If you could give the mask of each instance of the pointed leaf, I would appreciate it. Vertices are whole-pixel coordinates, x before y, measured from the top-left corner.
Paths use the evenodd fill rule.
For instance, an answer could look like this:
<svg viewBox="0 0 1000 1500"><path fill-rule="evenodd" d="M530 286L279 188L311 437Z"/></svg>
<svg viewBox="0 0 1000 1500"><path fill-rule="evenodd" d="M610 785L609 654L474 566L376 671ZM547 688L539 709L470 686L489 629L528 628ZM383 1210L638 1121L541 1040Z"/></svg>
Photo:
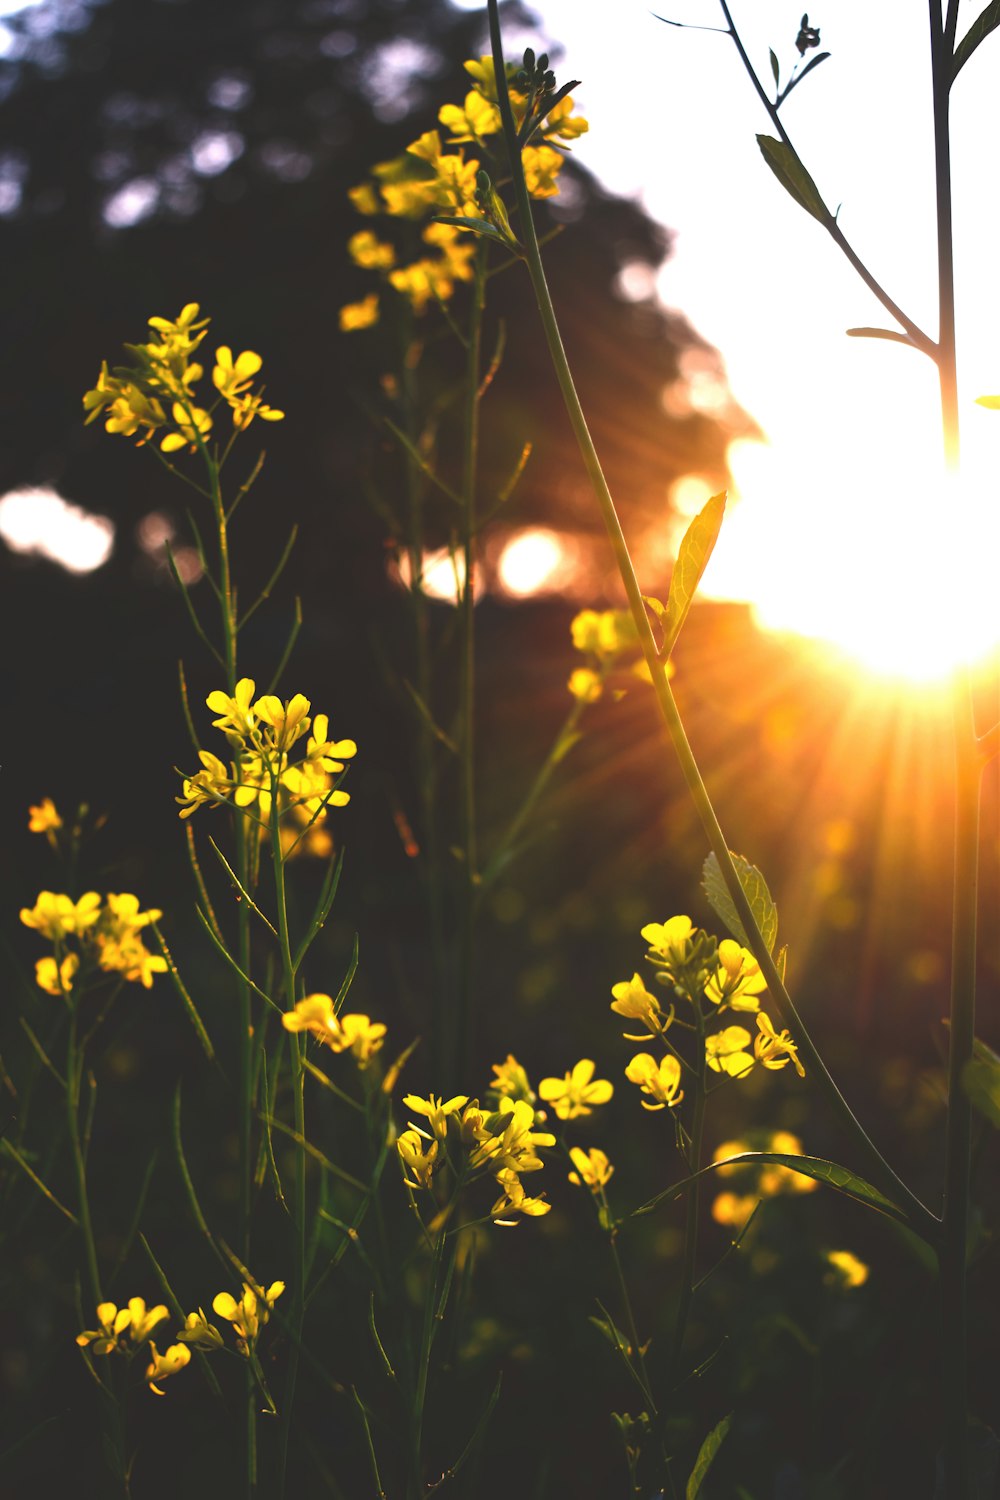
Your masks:
<svg viewBox="0 0 1000 1500"><path fill-rule="evenodd" d="M952 75L953 79L979 45L1000 23L1000 0L991 0L971 26L955 50L952 67Z"/></svg>
<svg viewBox="0 0 1000 1500"><path fill-rule="evenodd" d="M686 1487L686 1500L695 1500L700 1490L705 1477L729 1429L733 1414L729 1414L708 1434L702 1445Z"/></svg>
<svg viewBox="0 0 1000 1500"><path fill-rule="evenodd" d="M780 71L778 59L773 49L770 49L769 53L771 69L776 88L780 86Z"/></svg>
<svg viewBox="0 0 1000 1500"><path fill-rule="evenodd" d="M738 877L769 952L773 951L778 928L778 913L764 877L758 869L742 857L731 853ZM750 946L748 937L725 882L716 854L712 852L704 862L702 884L710 905L735 938L746 947Z"/></svg>
<svg viewBox="0 0 1000 1500"><path fill-rule="evenodd" d="M779 181L786 190L803 208L824 225L832 219L815 184L793 149L783 141L758 133L756 138L765 159Z"/></svg>
<svg viewBox="0 0 1000 1500"><path fill-rule="evenodd" d="M682 539L671 579L665 617L661 618L664 631L663 655L669 655L684 624L698 586L720 533L726 505L726 493L722 492L711 498L691 522ZM650 605L659 616L656 604L651 600L646 600Z"/></svg>
<svg viewBox="0 0 1000 1500"><path fill-rule="evenodd" d="M893 330L889 330L876 327L863 326L846 329L846 334L850 337L861 337L902 343L913 347L913 342L908 335Z"/></svg>
<svg viewBox="0 0 1000 1500"><path fill-rule="evenodd" d="M974 1042L974 1056L964 1065L961 1081L963 1090L973 1107L987 1119L996 1128L1000 1128L1000 1057L977 1038Z"/></svg>
<svg viewBox="0 0 1000 1500"><path fill-rule="evenodd" d="M904 1224L908 1222L906 1214L899 1207L872 1185L846 1168L822 1158L770 1152L747 1152L711 1163L695 1174L676 1183L633 1211L633 1216L639 1216L652 1211L662 1203L683 1195L693 1182L722 1166L750 1166L781 1165L833 1188L843 1194Z"/></svg>

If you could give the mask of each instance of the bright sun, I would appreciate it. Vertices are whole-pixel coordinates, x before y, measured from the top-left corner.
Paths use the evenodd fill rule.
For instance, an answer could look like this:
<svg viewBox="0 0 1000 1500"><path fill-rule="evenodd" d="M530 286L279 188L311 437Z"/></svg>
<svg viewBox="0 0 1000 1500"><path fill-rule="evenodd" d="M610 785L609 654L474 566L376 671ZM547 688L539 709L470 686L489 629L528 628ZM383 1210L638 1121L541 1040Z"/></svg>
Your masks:
<svg viewBox="0 0 1000 1500"><path fill-rule="evenodd" d="M746 502L732 505L702 587L707 597L748 600L761 627L826 641L879 675L928 683L948 676L957 665L981 660L1000 644L1000 622L996 570L1000 532L993 486L963 486L940 477L942 465L931 456L921 476L910 471L895 487L873 474L824 494L822 478L811 477L807 494L798 475L783 470L778 450L759 443L739 442L728 453L737 493Z"/></svg>

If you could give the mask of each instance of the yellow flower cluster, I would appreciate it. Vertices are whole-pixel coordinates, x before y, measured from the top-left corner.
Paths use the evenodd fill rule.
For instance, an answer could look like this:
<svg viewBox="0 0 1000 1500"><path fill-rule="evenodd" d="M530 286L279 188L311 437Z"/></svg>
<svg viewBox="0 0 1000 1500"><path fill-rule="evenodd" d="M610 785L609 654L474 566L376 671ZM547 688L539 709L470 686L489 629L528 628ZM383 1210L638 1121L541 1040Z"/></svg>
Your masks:
<svg viewBox="0 0 1000 1500"><path fill-rule="evenodd" d="M627 610L601 610L585 609L577 614L571 622L571 635L573 647L586 658L586 665L574 669L567 683L568 690L575 699L585 704L596 703L602 696L606 679L612 670L625 664L631 673L648 682L650 677L646 662L640 653L638 637L631 613ZM674 675L674 664L669 661L662 666L668 680Z"/></svg>
<svg viewBox="0 0 1000 1500"><path fill-rule="evenodd" d="M36 982L46 993L69 998L73 989L94 971L120 974L123 979L150 988L155 974L167 971L166 959L147 950L140 932L163 915L159 909L141 910L138 897L131 893L107 894L103 904L98 892L87 892L76 901L66 894L40 891L34 907L21 909L20 920L54 945L54 954L36 961Z"/></svg>
<svg viewBox="0 0 1000 1500"><path fill-rule="evenodd" d="M160 447L165 453L202 448L213 426L214 412L219 405L228 406L235 431L245 430L257 416L266 421L282 420L284 413L263 403L263 387L254 390L254 381L263 364L259 354L246 350L234 358L231 348L221 345L216 351L212 380L216 393L207 407L200 404L194 388L204 375L204 367L193 358L206 336L210 320L199 318L199 304L188 303L174 321L154 316L148 320L154 335L148 343L124 346L134 363L111 370L104 361L95 386L82 397L88 424L103 414L107 432L136 437L139 445L161 432Z"/></svg>
<svg viewBox="0 0 1000 1500"><path fill-rule="evenodd" d="M199 806L227 804L245 810L259 825L262 836L269 830L274 802L277 796L281 845L285 859L303 851L326 857L332 850L332 838L323 826L329 808L347 805L350 795L336 786L335 779L345 771L344 761L357 754L354 740L330 740L328 715L310 716L311 702L299 693L284 702L271 694L255 698L255 680L244 677L237 683L233 697L218 689L207 696L206 705L218 715L212 726L225 733L234 757L229 767L210 751L198 750L202 770L183 778L180 817L190 816ZM293 763L291 749L306 735L305 754Z"/></svg>
<svg viewBox="0 0 1000 1500"><path fill-rule="evenodd" d="M437 218L422 231L421 238L427 249L416 258L398 264L395 246L367 229L355 233L348 242L349 253L356 266L376 272L421 315L430 302L446 303L458 283L472 280L475 243L469 232L477 224L511 248L517 248L504 207L489 180L498 170L501 125L492 57L487 56L464 63L473 85L461 104L445 104L439 112L438 121L447 133L445 142L437 128L424 132L398 158L375 165L372 179L349 191L354 210L367 217L383 214L395 219L418 220L434 214ZM519 68L510 65L511 99L518 129L524 129L530 108L534 122L521 154L529 194L538 200L556 195L565 145L588 130L587 120L573 114L573 101L567 96L545 109L545 100L519 92L512 84ZM368 327L379 321L379 293L373 292L341 309L340 326L345 332ZM470 220L464 225L440 221L444 218ZM465 146L473 146L478 154L466 158Z"/></svg>
<svg viewBox="0 0 1000 1500"><path fill-rule="evenodd" d="M626 1076L654 1102L640 1101L646 1109L656 1110L681 1103L681 1059L665 1036L677 1014L674 1001L685 1000L699 1011L701 1027L726 1010L754 1013L758 1036L753 1038L743 1025L725 1026L704 1036L705 1063L711 1071L733 1077L745 1076L756 1064L777 1071L791 1062L800 1076L805 1076L796 1045L787 1030L776 1031L769 1017L760 1010L760 997L767 985L752 952L730 939L717 940L694 925L688 915L676 915L663 923L649 923L640 930L648 946L647 961L654 967L657 982L668 989L673 998L665 1007L637 973L612 987L612 1011L644 1027L642 1033L623 1033L627 1040L661 1040L667 1053L659 1063L648 1051L635 1055L626 1068ZM702 1011L702 1002L707 1001L714 1010Z"/></svg>
<svg viewBox="0 0 1000 1500"><path fill-rule="evenodd" d="M208 1354L224 1346L224 1340L217 1328L209 1323L202 1309L186 1316L184 1326L175 1336L175 1341L161 1354L151 1336L154 1329L170 1316L167 1307L161 1304L147 1310L144 1299L132 1298L121 1310L112 1302L102 1302L96 1307L98 1329L82 1331L76 1338L77 1346L89 1348L92 1355L103 1356L119 1353L131 1358L142 1343L149 1343L150 1360L145 1373L145 1380L151 1391L159 1396L164 1394L157 1382L177 1374L190 1363L192 1347ZM266 1289L244 1282L242 1298L238 1301L228 1292L217 1293L212 1305L216 1314L233 1324L238 1352L249 1359L252 1355L260 1330L268 1321L275 1302L285 1290L284 1282L276 1281Z"/></svg>
<svg viewBox="0 0 1000 1500"><path fill-rule="evenodd" d="M282 1020L284 1028L292 1033L307 1032L336 1053L351 1052L361 1070L367 1068L373 1056L382 1047L387 1030L383 1023L373 1021L365 1014L351 1014L336 1016L333 999L329 995L318 993L305 997L296 1003L293 1011L284 1013Z"/></svg>
<svg viewBox="0 0 1000 1500"><path fill-rule="evenodd" d="M495 1081L489 1091L498 1097L497 1110L481 1109L479 1101L460 1094L446 1100L437 1096L405 1095L403 1103L422 1123L412 1121L395 1141L405 1183L410 1190L434 1192L449 1170L455 1177L453 1201L463 1187L491 1175L501 1191L488 1213L497 1225L516 1224L519 1216L540 1218L551 1210L545 1195L529 1196L521 1181L522 1176L541 1169L544 1164L538 1149L555 1146L555 1135L535 1128L541 1119L533 1107L534 1095L524 1069L511 1054L503 1064L493 1066Z"/></svg>

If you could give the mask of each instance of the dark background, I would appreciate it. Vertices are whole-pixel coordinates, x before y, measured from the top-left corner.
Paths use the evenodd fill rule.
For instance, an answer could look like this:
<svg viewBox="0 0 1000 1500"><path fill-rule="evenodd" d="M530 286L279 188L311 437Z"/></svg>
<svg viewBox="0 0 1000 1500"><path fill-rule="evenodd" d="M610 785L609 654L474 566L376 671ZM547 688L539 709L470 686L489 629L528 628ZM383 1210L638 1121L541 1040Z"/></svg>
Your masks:
<svg viewBox="0 0 1000 1500"><path fill-rule="evenodd" d="M199 300L218 343L258 349L283 425L251 429L244 452L266 439L268 463L235 528L237 572L247 596L266 580L292 520L302 528L290 569L241 642L243 669L263 683L277 664L299 594L305 621L282 691L302 691L361 747L337 830L346 847L344 881L309 981L334 991L357 931L362 959L351 1005L386 1020L399 1047L429 1027L436 982L419 879L398 835L398 813L417 824L413 715L398 678L411 670L410 617L386 567L404 469L376 422L379 377L397 356L387 334L340 336L337 310L370 286L343 249L358 224L344 194L465 92L461 61L486 50L482 18L438 3L113 0L100 5L47 3L7 23L16 40L0 67L0 239L3 261L0 491L48 485L116 526L113 558L87 577L1 548L4 656L2 932L11 975L3 1019L6 1115L39 1152L57 1099L32 1073L17 1013L45 1031L52 1007L30 982L37 945L15 913L59 881L43 841L25 832L27 804L47 795L107 818L88 847L83 888L134 890L166 912L164 928L215 1035L232 1027L227 978L198 936L174 805L175 767L193 764L176 694L181 655L204 742L203 696L221 682L192 633L161 557L142 550L136 527L155 511L184 533L186 496L146 453L81 422L80 395L148 318ZM934 1207L939 1179L950 860L948 724L940 703L863 689L825 656L757 634L744 607L697 608L679 654L677 692L730 841L769 873L791 949L790 980L837 1076L890 1159ZM698 1303L690 1347L713 1368L674 1393L676 1441L687 1454L726 1410L738 1412L711 1493L785 1497L929 1492L935 1388L933 1283L916 1250L882 1222L823 1193L768 1205L752 1255L732 1258ZM697 881L705 847L644 694L600 704L538 813L541 838L504 879L481 919L476 971L475 1093L509 1049L538 1077L591 1055L616 1084L628 1055L606 1007L610 985L640 965L639 926L681 910L713 926ZM587 1315L614 1294L602 1243L554 1164L546 1175L556 1210L544 1221L485 1239L461 1379L436 1391L430 1445L452 1460L501 1366L506 1386L468 1495L624 1495L624 1468L607 1413L635 1403ZM568 349L628 533L664 520L670 481L692 471L725 485L725 443L754 424L732 404L717 420L668 418L661 399L686 349L717 359L682 318L621 294L618 272L668 255L671 236L574 167L561 199L539 211L544 227L562 227L546 255ZM160 1152L144 1226L188 1302L218 1273L194 1241L169 1148L169 1099L183 1076L189 1158L223 1226L232 1212L232 1100L207 1073L174 996L164 981L119 1006L100 1068L93 1174L103 1254L114 1261L151 1151ZM95 1399L73 1347L76 1240L12 1170L5 1182L0 1451L54 1416L5 1466L0 1493L20 1496L43 1482L99 1493ZM490 592L477 608L481 846L487 851L528 785L566 710L574 609L620 602L599 583L595 597L514 604ZM493 531L535 522L564 529L590 548L598 580L610 565L546 359L527 282L515 269L492 283L486 345L505 319L508 351L484 411L483 493L495 489L526 439L535 445L528 472ZM333 1382L307 1386L296 1483L312 1493L368 1493L358 1423L345 1387L356 1379L379 1416L378 1440L392 1453L394 1412L368 1351L359 1268L346 1265L311 1339ZM136 1495L226 1493L235 1437L187 1376L159 1403L136 1393ZM621 1211L663 1187L676 1167L661 1117L642 1117L621 1083L607 1120L579 1139L608 1146ZM720 1104L710 1147L753 1122L797 1130L809 1151L838 1158L842 1143L808 1086L780 1074L756 1079ZM666 1342L678 1269L680 1210L667 1208L622 1236L642 1323ZM996 776L985 789L983 1036L997 1045ZM821 1251L845 1245L872 1262L872 1281L851 1299L823 1288ZM995 1312L973 1322L979 1412L995 1398ZM423 373L440 390L455 370L430 316ZM451 692L450 609L434 607L441 701ZM113 228L125 187L156 205L139 223ZM992 1265L987 1215L972 1296L987 1305ZM134 1252L112 1296L155 1289ZM260 1234L280 1275L283 1227L264 1207ZM423 1047L410 1067L409 1087L436 1090ZM211 176L195 168L222 139L233 163ZM705 1218L705 1267L726 1248L726 1233ZM444 834L453 825L454 771L440 779ZM997 715L995 677L982 676L983 722ZM456 464L454 423L443 424L443 467ZM303 867L295 900L307 903L318 876ZM830 825L848 822L851 841L839 851ZM507 13L527 37L530 15ZM984 1138L980 1171L996 1163Z"/></svg>

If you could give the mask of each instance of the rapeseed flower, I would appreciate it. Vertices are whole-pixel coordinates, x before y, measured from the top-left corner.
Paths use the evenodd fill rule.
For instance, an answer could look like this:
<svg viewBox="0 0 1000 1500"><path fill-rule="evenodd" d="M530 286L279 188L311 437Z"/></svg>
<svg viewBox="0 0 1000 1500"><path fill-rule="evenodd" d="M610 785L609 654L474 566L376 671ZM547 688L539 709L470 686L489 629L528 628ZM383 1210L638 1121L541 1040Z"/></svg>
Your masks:
<svg viewBox="0 0 1000 1500"><path fill-rule="evenodd" d="M426 1099L413 1093L404 1096L403 1103L416 1114L426 1117L434 1136L442 1142L446 1139L448 1127L448 1119L462 1109L468 1102L468 1095L453 1096L446 1102L432 1094Z"/></svg>
<svg viewBox="0 0 1000 1500"><path fill-rule="evenodd" d="M527 1073L523 1067L512 1054L508 1054L504 1063L491 1066L494 1078L490 1086L490 1091L501 1096L523 1100L530 1104L534 1103L536 1096L530 1085Z"/></svg>
<svg viewBox="0 0 1000 1500"><path fill-rule="evenodd" d="M825 1259L830 1268L825 1278L826 1283L841 1290L852 1290L864 1284L868 1279L870 1273L868 1265L850 1251L842 1250L834 1250L826 1253Z"/></svg>
<svg viewBox="0 0 1000 1500"><path fill-rule="evenodd" d="M557 1117L562 1120L569 1120L590 1115L595 1107L607 1103L613 1095L613 1084L606 1080L592 1080L596 1064L591 1060L585 1059L579 1062L561 1080L553 1077L541 1079L538 1091L541 1099L552 1104Z"/></svg>
<svg viewBox="0 0 1000 1500"><path fill-rule="evenodd" d="M353 303L346 304L339 310L339 324L341 331L354 331L373 326L379 319L379 295L373 292Z"/></svg>
<svg viewBox="0 0 1000 1500"><path fill-rule="evenodd" d="M743 1027L732 1026L705 1038L706 1061L709 1068L716 1072L723 1072L732 1077L742 1076L751 1070L754 1064L754 1057L746 1050L750 1045L750 1035Z"/></svg>
<svg viewBox="0 0 1000 1500"><path fill-rule="evenodd" d="M178 1341L206 1352L212 1351L223 1346L223 1339L218 1329L209 1323L203 1310L199 1307L198 1311L186 1315L184 1328L175 1335Z"/></svg>
<svg viewBox="0 0 1000 1500"><path fill-rule="evenodd" d="M436 1139L430 1141L416 1129L408 1129L400 1133L396 1141L397 1151L404 1170L404 1179L411 1188L430 1190L434 1171L438 1165L439 1143Z"/></svg>
<svg viewBox="0 0 1000 1500"><path fill-rule="evenodd" d="M714 1004L721 1007L727 1006L733 1010L756 1012L759 1008L758 996L767 989L766 981L752 953L731 939L723 939L718 945L718 966L705 985L705 995Z"/></svg>
<svg viewBox="0 0 1000 1500"><path fill-rule="evenodd" d="M189 1364L191 1357L190 1349L185 1343L179 1343L169 1346L163 1354L159 1353L155 1342L150 1341L151 1361L147 1367L145 1378L150 1390L157 1395L165 1395L156 1383L177 1374Z"/></svg>
<svg viewBox="0 0 1000 1500"><path fill-rule="evenodd" d="M67 996L72 988L74 979L80 967L80 960L77 954L69 953L58 965L54 957L45 957L36 961L35 969L37 985L45 992L54 996Z"/></svg>
<svg viewBox="0 0 1000 1500"><path fill-rule="evenodd" d="M591 1148L585 1152L581 1147L573 1147L570 1151L570 1156L576 1170L568 1173L568 1180L575 1185L585 1185L594 1193L599 1193L608 1182L615 1169L604 1152L598 1148Z"/></svg>
<svg viewBox="0 0 1000 1500"><path fill-rule="evenodd" d="M531 1197L526 1194L517 1174L512 1168L505 1168L494 1175L502 1190L502 1196L496 1200L490 1212L495 1223L502 1225L514 1225L518 1221L505 1216L513 1213L533 1217L542 1216L550 1211L551 1206L542 1195Z"/></svg>
<svg viewBox="0 0 1000 1500"><path fill-rule="evenodd" d="M673 1020L674 1012L672 1006L669 1015L665 1017L657 1000L646 988L640 974L634 973L631 980L618 983L611 987L613 998L611 1010L628 1019L637 1021L647 1028L645 1033L637 1035L625 1033L624 1038L631 1040L646 1040L666 1030Z"/></svg>
<svg viewBox="0 0 1000 1500"><path fill-rule="evenodd" d="M654 1111L678 1105L685 1095L680 1087L681 1066L677 1057L670 1053L666 1054L659 1063L650 1053L639 1053L631 1059L625 1070L626 1077L638 1086L642 1093L650 1096L654 1102L649 1104L644 1099L639 1101L644 1109Z"/></svg>
<svg viewBox="0 0 1000 1500"><path fill-rule="evenodd" d="M75 903L69 895L41 891L33 909L23 908L20 912L20 919L23 924L36 930L43 936L54 942L71 935L80 936L96 923L100 914L100 895L95 892L87 892Z"/></svg>
<svg viewBox="0 0 1000 1500"><path fill-rule="evenodd" d="M52 799L47 797L42 799L41 804L29 806L29 832L51 834L63 827L63 820L59 814Z"/></svg>
<svg viewBox="0 0 1000 1500"><path fill-rule="evenodd" d="M798 1056L797 1044L793 1042L787 1029L777 1033L766 1014L760 1012L756 1018L759 1034L754 1040L754 1053L756 1060L768 1069L775 1070L782 1068L791 1060L800 1078L805 1076L805 1069Z"/></svg>
<svg viewBox="0 0 1000 1500"><path fill-rule="evenodd" d="M255 1344L261 1328L268 1322L275 1303L285 1290L285 1282L275 1281L266 1290L243 1282L243 1294L239 1302L228 1292L218 1293L213 1300L213 1311L219 1316L232 1323L237 1336L237 1346L241 1354L248 1356Z"/></svg>
<svg viewBox="0 0 1000 1500"><path fill-rule="evenodd" d="M82 1331L76 1338L76 1344L82 1347L92 1346L91 1352L95 1355L106 1355L112 1352L121 1350L120 1337L128 1328L131 1321L131 1313L129 1307L118 1308L113 1302L101 1302L96 1309L98 1329Z"/></svg>

